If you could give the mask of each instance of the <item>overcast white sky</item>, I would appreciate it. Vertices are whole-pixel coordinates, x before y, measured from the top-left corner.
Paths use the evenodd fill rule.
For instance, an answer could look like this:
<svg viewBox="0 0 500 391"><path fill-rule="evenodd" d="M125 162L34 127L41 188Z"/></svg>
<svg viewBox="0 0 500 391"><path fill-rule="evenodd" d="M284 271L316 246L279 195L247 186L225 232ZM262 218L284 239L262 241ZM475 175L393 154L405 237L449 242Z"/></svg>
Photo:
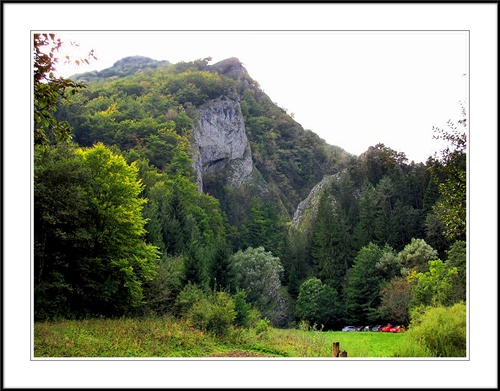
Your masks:
<svg viewBox="0 0 500 391"><path fill-rule="evenodd" d="M498 4L472 3L381 4L377 3L286 4L52 3L27 3L2 3L3 126L2 130L3 194L3 300L4 338L3 372L5 388L70 388L79 387L186 388L295 387L304 388L358 387L363 388L498 388L498 351L489 334L479 329L478 324L498 325L497 165L498 161ZM34 31L205 30L201 33L167 35L153 44L152 36L107 34L111 41L98 32L81 41L82 47L94 47L100 59L95 68L108 67L123 56L140 55L177 62L210 56L216 61L233 56L238 57L270 97L282 107L287 108L304 127L312 130L329 142L357 155L379 141L417 161L424 160L433 150L432 126L445 126L447 120L459 116L458 102L466 97L470 73L470 122L468 163L468 221L469 321L469 357L465 360L356 360L334 363L330 360L220 361L110 359L106 360L82 359L39 360L32 358L32 245L33 166L32 135L32 35ZM468 68L466 34L462 31L470 31L470 72ZM215 33L215 30L253 30L247 33ZM287 30L291 32L267 34L263 30ZM325 30L321 33L306 33L296 30Z"/></svg>
<svg viewBox="0 0 500 391"><path fill-rule="evenodd" d="M111 66L118 60L127 56L140 55L171 62L190 61L200 58L212 57L212 63L231 57L238 57L251 76L280 107L287 109L304 128L312 130L330 144L339 146L358 156L369 147L380 142L400 152L405 152L410 161L423 162L438 149L442 147L441 143L432 139L432 126L444 127L448 119L456 120L460 118L460 102L468 102L469 35L467 31L241 31L209 31L99 31L63 32L59 34L64 42L76 41L80 46L74 49L84 54L93 48L97 58L88 66L78 68L59 65L59 70L64 77L94 69L101 70ZM66 51L73 52L71 45L66 45Z"/></svg>

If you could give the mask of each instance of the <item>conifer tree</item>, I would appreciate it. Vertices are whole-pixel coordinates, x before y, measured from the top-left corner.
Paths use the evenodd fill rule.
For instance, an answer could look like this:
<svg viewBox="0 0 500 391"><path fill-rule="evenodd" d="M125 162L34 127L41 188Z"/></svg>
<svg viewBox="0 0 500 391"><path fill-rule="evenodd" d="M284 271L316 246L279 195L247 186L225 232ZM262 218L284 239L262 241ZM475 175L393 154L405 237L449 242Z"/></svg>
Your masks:
<svg viewBox="0 0 500 391"><path fill-rule="evenodd" d="M213 254L211 258L210 271L210 286L212 290L229 291L231 283L230 266L230 261L231 253L227 244L224 240L220 239L214 244L212 251Z"/></svg>

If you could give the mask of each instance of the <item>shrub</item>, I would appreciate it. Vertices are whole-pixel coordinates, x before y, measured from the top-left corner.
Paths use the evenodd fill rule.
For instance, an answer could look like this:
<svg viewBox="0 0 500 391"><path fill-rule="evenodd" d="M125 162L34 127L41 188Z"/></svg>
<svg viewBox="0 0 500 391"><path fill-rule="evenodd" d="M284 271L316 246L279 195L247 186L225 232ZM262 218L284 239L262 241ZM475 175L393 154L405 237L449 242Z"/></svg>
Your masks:
<svg viewBox="0 0 500 391"><path fill-rule="evenodd" d="M176 304L179 315L184 316L189 324L199 330L205 330L211 332L217 336L221 336L226 335L230 327L234 323L236 316L235 305L233 299L228 293L222 292L214 292L208 296L197 285L189 284L181 291L177 299Z"/></svg>
<svg viewBox="0 0 500 391"><path fill-rule="evenodd" d="M193 327L199 330L206 330L208 325L208 315L211 310L211 306L208 299L202 298L195 302L190 308L185 315L188 323Z"/></svg>
<svg viewBox="0 0 500 391"><path fill-rule="evenodd" d="M300 322L298 326L298 330L303 331L308 331L310 330L310 326L308 321L306 320L300 320Z"/></svg>
<svg viewBox="0 0 500 391"><path fill-rule="evenodd" d="M210 307L208 311L206 329L218 336L222 336L227 334L236 316L235 305L230 295L224 292L214 292L214 293L211 299Z"/></svg>
<svg viewBox="0 0 500 391"><path fill-rule="evenodd" d="M196 303L200 301L206 296L200 287L194 284L188 283L179 294L176 300L175 304L176 310L178 315L182 316L186 316L193 306Z"/></svg>
<svg viewBox="0 0 500 391"><path fill-rule="evenodd" d="M412 319L407 336L414 342L422 346L423 349L431 352L434 357L466 357L466 306L464 302L455 304L451 307L419 307L412 311Z"/></svg>
<svg viewBox="0 0 500 391"><path fill-rule="evenodd" d="M260 312L260 311L255 308L252 308L249 313L249 327L255 327L256 324L261 320L262 320L262 316Z"/></svg>
<svg viewBox="0 0 500 391"><path fill-rule="evenodd" d="M235 325L242 327L248 327L250 323L251 318L251 304L246 301L246 293L243 291L238 291L233 297L236 315L235 320Z"/></svg>
<svg viewBox="0 0 500 391"><path fill-rule="evenodd" d="M270 326L270 320L266 318L259 320L255 325L255 330L257 334L260 334L265 332L269 330Z"/></svg>

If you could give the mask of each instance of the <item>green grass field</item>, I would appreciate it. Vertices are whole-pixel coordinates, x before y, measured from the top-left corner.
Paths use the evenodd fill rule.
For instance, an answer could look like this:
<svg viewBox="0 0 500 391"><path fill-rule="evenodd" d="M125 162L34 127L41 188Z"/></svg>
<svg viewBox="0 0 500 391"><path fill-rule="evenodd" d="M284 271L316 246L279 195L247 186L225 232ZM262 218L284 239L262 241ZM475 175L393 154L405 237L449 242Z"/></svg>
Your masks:
<svg viewBox="0 0 500 391"><path fill-rule="evenodd" d="M392 357L394 356L395 352L405 344L404 333L369 332L325 332L325 333L331 346L334 341L339 342L340 348L342 350L346 350L348 354L348 357L364 357L369 358Z"/></svg>
<svg viewBox="0 0 500 391"><path fill-rule="evenodd" d="M332 358L332 342L340 342L340 350L346 350L349 358L375 358L394 357L396 353L405 343L404 333L358 332L349 333L337 332L306 331L294 329L285 330L272 328L232 329L228 335L219 338L195 329L183 322L169 318L158 318L136 319L125 318L121 319L98 319L78 321L67 321L34 323L34 357L41 357L227 357L277 357Z"/></svg>

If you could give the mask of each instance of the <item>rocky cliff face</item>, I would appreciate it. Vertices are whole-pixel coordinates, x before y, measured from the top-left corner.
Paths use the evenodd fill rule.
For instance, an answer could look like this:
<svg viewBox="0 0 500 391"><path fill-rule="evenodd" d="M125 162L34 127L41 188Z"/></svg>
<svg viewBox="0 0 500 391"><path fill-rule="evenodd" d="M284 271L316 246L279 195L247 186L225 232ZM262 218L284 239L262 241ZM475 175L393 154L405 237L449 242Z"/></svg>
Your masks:
<svg viewBox="0 0 500 391"><path fill-rule="evenodd" d="M292 220L291 227L301 231L306 231L310 229L311 223L316 215L321 194L322 190L326 187L331 185L333 181L337 179L337 176L328 175L323 178L311 191L307 198L300 202L296 210Z"/></svg>
<svg viewBox="0 0 500 391"><path fill-rule="evenodd" d="M247 136L238 98L235 94L234 96L222 96L205 104L199 108L199 122L194 126L193 138L194 160L193 164L196 171L199 190L203 191L203 175L208 174L215 174L222 170L227 170L227 183L232 186L240 185L249 179L253 169L253 164L250 146Z"/></svg>

